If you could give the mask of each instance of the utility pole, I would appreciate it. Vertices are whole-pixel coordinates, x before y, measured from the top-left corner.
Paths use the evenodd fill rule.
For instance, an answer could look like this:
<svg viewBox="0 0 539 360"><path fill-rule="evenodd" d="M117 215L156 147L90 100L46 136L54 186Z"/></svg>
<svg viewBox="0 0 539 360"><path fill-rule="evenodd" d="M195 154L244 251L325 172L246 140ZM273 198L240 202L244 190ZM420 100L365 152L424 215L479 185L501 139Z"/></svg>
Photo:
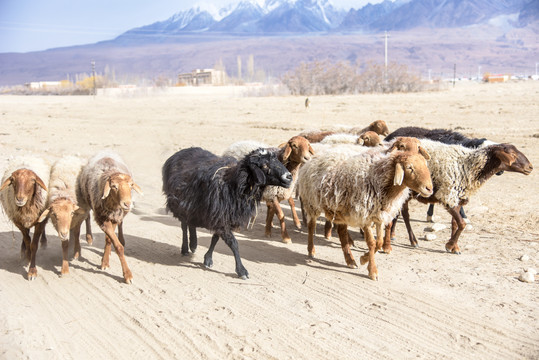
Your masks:
<svg viewBox="0 0 539 360"><path fill-rule="evenodd" d="M386 30L384 34L385 42L385 72L384 74L385 82L387 85L388 79L388 70L387 72L388 64L388 39L389 35Z"/></svg>
<svg viewBox="0 0 539 360"><path fill-rule="evenodd" d="M93 86L93 93L94 97L95 97L97 93L96 86L96 77L95 66L95 62L93 59L91 62L92 68Z"/></svg>
<svg viewBox="0 0 539 360"><path fill-rule="evenodd" d="M481 75L481 67L479 64L478 69L478 82L480 82L482 78Z"/></svg>
<svg viewBox="0 0 539 360"><path fill-rule="evenodd" d="M456 77L456 62L454 65L454 70L453 83L453 87L455 87Z"/></svg>

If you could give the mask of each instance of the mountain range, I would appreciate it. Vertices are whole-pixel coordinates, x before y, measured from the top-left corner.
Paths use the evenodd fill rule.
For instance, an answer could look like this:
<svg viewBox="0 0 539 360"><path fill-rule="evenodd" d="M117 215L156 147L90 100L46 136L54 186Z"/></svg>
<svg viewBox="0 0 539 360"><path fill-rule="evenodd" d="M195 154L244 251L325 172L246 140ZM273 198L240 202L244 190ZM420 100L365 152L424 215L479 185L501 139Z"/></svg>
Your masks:
<svg viewBox="0 0 539 360"><path fill-rule="evenodd" d="M393 1L385 0L380 3L367 5L359 9L344 10L335 8L329 0L267 0L262 4L255 0L242 0L238 4L221 9L217 13L200 6L176 14L166 20L127 31L116 39L120 41L131 38L171 36L188 33L218 33L252 35L264 35L343 31L377 32L387 30L407 30L420 27L435 28L453 28L487 23L498 17L512 17L512 26L521 27L539 19L539 2L535 0L400 0Z"/></svg>
<svg viewBox="0 0 539 360"><path fill-rule="evenodd" d="M254 56L256 67L270 76L277 77L297 66L301 62L328 59L332 61L383 61L383 31L391 31L390 60L403 64L424 73L428 70L440 74L451 72L455 64L470 74L482 64L484 71L524 72L532 68L539 57L539 0L387 0L355 9L344 10L336 7L328 0L242 0L217 10L201 6L178 12L165 20L129 30L113 39L97 43L28 53L0 53L0 85L10 85L42 80L61 79L88 72L90 61L95 61L97 71L101 73L110 68L117 75L151 79L160 76L174 78L178 73L189 72L197 68L209 68L220 62L231 76L242 76L236 72L238 57Z"/></svg>

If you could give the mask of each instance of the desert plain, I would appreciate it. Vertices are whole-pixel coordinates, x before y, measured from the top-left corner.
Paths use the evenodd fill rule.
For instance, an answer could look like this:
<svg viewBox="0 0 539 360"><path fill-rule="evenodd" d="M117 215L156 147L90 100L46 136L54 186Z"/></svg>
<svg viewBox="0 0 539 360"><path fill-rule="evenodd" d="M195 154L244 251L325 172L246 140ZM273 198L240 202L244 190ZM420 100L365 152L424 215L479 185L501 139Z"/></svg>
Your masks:
<svg viewBox="0 0 539 360"><path fill-rule="evenodd" d="M308 258L306 226L295 230L287 204L283 204L292 244L282 244L277 227L270 238L264 237L265 204L261 204L254 226L237 232L240 254L251 278L244 281L235 275L233 253L221 240L216 248L212 270L201 265L212 234L200 228L198 252L182 257L180 223L165 211L160 167L177 150L197 145L219 154L235 141L251 139L277 146L303 130L343 125L364 126L375 120L385 119L391 131L405 125L453 129L470 136L515 144L537 168L539 161L539 80L514 83L484 84L461 82L433 92L310 97L311 106L306 110L303 96L248 97L241 87L226 87L104 93L94 96L0 96L0 167L2 174L9 158L24 155L40 156L52 162L64 155L77 155L87 158L102 149L115 149L129 166L145 195L134 195L135 207L125 219L126 257L134 277L133 285L124 284L118 256L111 254L111 269L100 270L105 236L93 222L94 244L83 243L81 259L70 261L70 274L60 277L61 243L50 222L47 226L48 246L37 251L38 278L31 282L26 279L28 264L19 257L21 234L0 210L0 359L480 359L539 359L539 285L517 280L527 268L539 269L539 172L536 168L529 176L508 172L490 179L465 207L473 228L465 230L459 239L462 255L446 254L444 246L450 236L450 215L440 206L435 207L436 222L448 226L431 241L425 241L426 206L411 201L412 226L419 240L419 248L410 247L404 224L399 220L392 254L377 253L379 282L368 279L366 265L353 270L346 266L337 236L324 240L321 218L315 239L317 258ZM355 258L366 252L366 244L353 228Z"/></svg>

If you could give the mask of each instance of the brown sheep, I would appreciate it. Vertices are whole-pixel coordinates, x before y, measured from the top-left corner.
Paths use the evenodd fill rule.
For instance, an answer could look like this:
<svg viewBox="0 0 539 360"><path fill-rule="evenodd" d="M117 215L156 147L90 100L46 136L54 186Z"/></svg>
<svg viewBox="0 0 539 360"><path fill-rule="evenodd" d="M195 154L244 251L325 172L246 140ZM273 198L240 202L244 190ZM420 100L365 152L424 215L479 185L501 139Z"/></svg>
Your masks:
<svg viewBox="0 0 539 360"><path fill-rule="evenodd" d="M128 214L132 206L131 191L134 190L142 194L140 187L133 181L130 171L118 154L110 151L103 151L92 157L82 171L80 178L78 190L81 194L81 199L79 206L87 211L92 210L96 222L104 232L106 242L101 265L102 270L109 268L109 260L112 246L113 244L121 262L124 279L126 283L131 283L133 277L125 259L124 252L125 242L122 225L124 217ZM118 225L118 237L114 232Z"/></svg>
<svg viewBox="0 0 539 360"><path fill-rule="evenodd" d="M286 243L292 242L289 235L288 236L284 219L284 214L280 205L280 201L288 200L291 210L294 222L297 228L301 228L301 224L296 211L293 195L300 167L314 155L314 151L307 139L301 136L294 136L286 143L279 146L279 150L277 154L278 158L292 175L292 183L289 188L285 188L278 186L267 186L264 191L262 198L267 203L267 212L265 232L266 237L270 237L273 217L276 213L280 223L282 241Z"/></svg>
<svg viewBox="0 0 539 360"><path fill-rule="evenodd" d="M43 159L35 158L22 157L13 160L8 166L4 174L0 188L0 199L4 209L8 217L21 232L23 236L21 247L21 257L25 256L30 262L28 273L28 280L32 280L37 277L36 256L39 244L39 240L45 228L46 222L38 222L39 217L46 207L47 199L47 186L49 179L50 168ZM30 237L30 229L34 226L34 232L32 240Z"/></svg>

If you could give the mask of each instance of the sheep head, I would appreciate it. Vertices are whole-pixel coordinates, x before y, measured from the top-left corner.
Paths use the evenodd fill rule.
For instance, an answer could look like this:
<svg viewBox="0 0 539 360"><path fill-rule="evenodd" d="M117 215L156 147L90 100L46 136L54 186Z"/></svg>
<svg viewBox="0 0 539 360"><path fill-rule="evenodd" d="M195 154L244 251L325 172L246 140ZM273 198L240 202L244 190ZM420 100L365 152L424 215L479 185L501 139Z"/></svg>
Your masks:
<svg viewBox="0 0 539 360"><path fill-rule="evenodd" d="M372 131L367 131L359 136L357 142L358 145L360 145L368 147L373 147L381 145L381 140L379 136L376 132Z"/></svg>
<svg viewBox="0 0 539 360"><path fill-rule="evenodd" d="M425 197L430 197L433 193L433 186L430 174L425 157L421 154L397 153L392 156L394 156L395 172L393 185L398 186L405 186Z"/></svg>
<svg viewBox="0 0 539 360"><path fill-rule="evenodd" d="M85 212L71 201L65 198L59 198L52 202L48 208L43 212L37 222L43 222L45 219L50 218L59 236L62 241L69 241L69 233L73 218L77 214Z"/></svg>
<svg viewBox="0 0 539 360"><path fill-rule="evenodd" d="M368 131L373 131L380 135L381 135L385 136L389 134L389 130L387 125L385 121L381 120L377 120L372 123L365 129Z"/></svg>
<svg viewBox="0 0 539 360"><path fill-rule="evenodd" d="M495 157L500 161L500 164L496 167L495 172L505 171L516 172L528 175L532 172L533 166L524 154L517 149L513 144L503 144L491 145L491 148Z"/></svg>
<svg viewBox="0 0 539 360"><path fill-rule="evenodd" d="M35 174L32 170L26 169L18 169L12 173L10 177L4 181L0 188L0 191L2 191L9 186L13 186L15 198L16 205L20 207L24 206L34 195L37 185L46 191L48 190L41 178Z"/></svg>
<svg viewBox="0 0 539 360"><path fill-rule="evenodd" d="M310 160L313 155L314 155L314 151L311 146L309 141L305 137L301 136L294 136L284 145L284 149L282 157L283 162L291 161L293 162L302 164Z"/></svg>
<svg viewBox="0 0 539 360"><path fill-rule="evenodd" d="M132 202L131 197L131 190L135 190L137 192L142 195L142 191L139 186L135 183L129 175L122 173L116 173L109 176L105 183L103 193L102 199L106 199L111 202L120 206L123 210L127 212L131 209Z"/></svg>
<svg viewBox="0 0 539 360"><path fill-rule="evenodd" d="M430 156L426 150L422 147L419 139L411 137L397 137L390 148L386 152L392 152L396 150L401 151L407 152L415 154L421 154L426 160L430 160Z"/></svg>
<svg viewBox="0 0 539 360"><path fill-rule="evenodd" d="M251 152L251 153L246 156L245 160L248 168L250 169L257 185L272 185L281 186L286 188L290 187L292 180L292 175L278 159L275 153L267 151L266 149L261 148Z"/></svg>

